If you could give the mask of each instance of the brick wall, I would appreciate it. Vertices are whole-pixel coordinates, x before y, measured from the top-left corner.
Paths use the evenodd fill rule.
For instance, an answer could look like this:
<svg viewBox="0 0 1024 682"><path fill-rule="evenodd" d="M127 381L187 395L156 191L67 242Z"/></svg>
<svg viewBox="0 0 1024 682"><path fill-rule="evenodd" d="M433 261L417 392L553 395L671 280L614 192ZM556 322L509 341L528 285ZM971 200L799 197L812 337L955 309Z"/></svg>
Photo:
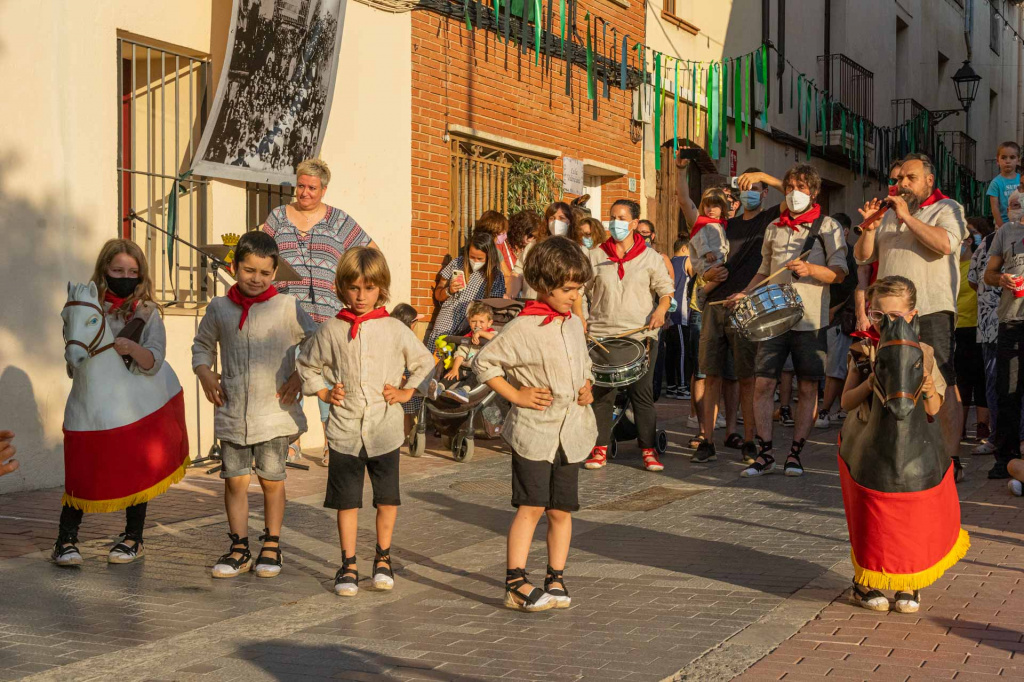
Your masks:
<svg viewBox="0 0 1024 682"><path fill-rule="evenodd" d="M616 198L640 199L639 192L628 193L628 178L634 178L639 191L641 145L630 141L632 93L612 87L611 98L598 101L598 121L593 120L591 102L587 99L585 70L573 67L573 97L565 95L565 62L553 58L550 70L534 65L534 52L524 55L493 33L478 29L470 33L463 22L426 11L414 11L412 17L412 304L422 311L431 310L430 288L448 248L450 199L449 195L450 145L444 141L446 124L465 126L525 143L556 149L575 159L588 158L630 171L627 176L607 180L602 187L602 216ZM644 39L643 3L634 1L627 10L607 0L580 3L577 30L586 38L585 12L590 9L616 27L619 37L628 32L633 42ZM561 157L553 161L556 174L561 177Z"/></svg>

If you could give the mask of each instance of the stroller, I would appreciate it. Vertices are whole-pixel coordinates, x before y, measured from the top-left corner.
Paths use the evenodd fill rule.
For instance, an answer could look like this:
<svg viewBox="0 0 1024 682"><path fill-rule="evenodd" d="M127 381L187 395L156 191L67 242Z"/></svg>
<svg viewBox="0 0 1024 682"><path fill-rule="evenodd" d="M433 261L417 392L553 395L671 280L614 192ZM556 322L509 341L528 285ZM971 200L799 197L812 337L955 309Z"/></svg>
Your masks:
<svg viewBox="0 0 1024 682"><path fill-rule="evenodd" d="M510 408L509 403L496 394L485 384L478 384L468 391L468 403L462 403L444 396L424 399L418 417L416 430L410 446L410 454L415 457L421 456L425 450L428 421L445 440L449 441L453 458L460 462L468 462L473 458L476 438L495 439L501 436L504 420ZM523 303L505 299L483 299L494 310L494 328L499 331L502 326L516 317L523 307ZM458 343L470 343L469 339L463 338L456 342L446 343L434 372L434 380L441 380L447 370ZM471 369L463 366L458 380L464 381L471 376Z"/></svg>

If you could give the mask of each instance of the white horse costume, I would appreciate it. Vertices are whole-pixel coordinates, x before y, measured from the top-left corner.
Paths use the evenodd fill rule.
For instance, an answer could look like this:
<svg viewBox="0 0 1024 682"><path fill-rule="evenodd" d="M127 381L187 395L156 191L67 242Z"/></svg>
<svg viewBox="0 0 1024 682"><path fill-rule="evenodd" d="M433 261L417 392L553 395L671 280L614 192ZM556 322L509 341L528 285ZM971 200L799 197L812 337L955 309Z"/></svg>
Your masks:
<svg viewBox="0 0 1024 682"><path fill-rule="evenodd" d="M68 300L62 312L66 360L73 373L73 385L65 407L64 423L65 491L63 503L90 512L111 512L149 501L183 478L189 459L182 386L167 362L152 376L131 373L113 347L114 337L106 322L95 283L68 285Z"/></svg>

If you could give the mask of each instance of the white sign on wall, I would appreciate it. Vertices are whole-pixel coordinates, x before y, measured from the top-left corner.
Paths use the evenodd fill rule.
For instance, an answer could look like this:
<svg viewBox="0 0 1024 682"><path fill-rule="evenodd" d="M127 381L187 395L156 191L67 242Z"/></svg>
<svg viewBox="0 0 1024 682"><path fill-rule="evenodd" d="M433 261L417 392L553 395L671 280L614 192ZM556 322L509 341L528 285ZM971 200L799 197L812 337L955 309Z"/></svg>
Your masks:
<svg viewBox="0 0 1024 682"><path fill-rule="evenodd" d="M584 194L584 170L582 160L576 159L569 157L563 157L563 191L577 196Z"/></svg>

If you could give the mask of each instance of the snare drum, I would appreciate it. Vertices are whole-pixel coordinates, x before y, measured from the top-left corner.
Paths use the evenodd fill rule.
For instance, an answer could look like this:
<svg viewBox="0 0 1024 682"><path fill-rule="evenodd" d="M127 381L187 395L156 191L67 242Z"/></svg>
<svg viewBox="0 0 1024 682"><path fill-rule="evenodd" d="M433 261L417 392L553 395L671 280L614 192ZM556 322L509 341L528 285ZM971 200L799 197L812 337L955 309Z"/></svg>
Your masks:
<svg viewBox="0 0 1024 682"><path fill-rule="evenodd" d="M757 289L738 301L732 312L731 319L732 323L746 339L755 342L765 341L779 336L788 331L802 319L804 312L801 298L790 284L772 284Z"/></svg>
<svg viewBox="0 0 1024 682"><path fill-rule="evenodd" d="M593 364L593 371L596 386L611 387L620 387L633 384L646 374L649 366L648 346L643 342L628 338L597 339L605 348L604 350L593 342L588 343L588 351Z"/></svg>

